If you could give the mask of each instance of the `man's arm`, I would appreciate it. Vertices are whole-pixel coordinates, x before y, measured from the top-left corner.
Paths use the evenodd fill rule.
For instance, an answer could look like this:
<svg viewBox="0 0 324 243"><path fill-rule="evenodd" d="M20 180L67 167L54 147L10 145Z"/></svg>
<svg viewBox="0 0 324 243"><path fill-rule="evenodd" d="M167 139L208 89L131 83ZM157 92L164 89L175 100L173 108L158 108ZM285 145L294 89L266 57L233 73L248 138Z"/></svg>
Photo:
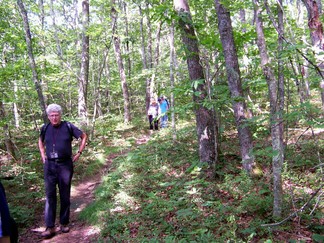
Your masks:
<svg viewBox="0 0 324 243"><path fill-rule="evenodd" d="M86 145L87 135L84 133L82 133L81 138L81 140L78 152L77 152L73 158L73 162L77 161L79 158Z"/></svg>
<svg viewBox="0 0 324 243"><path fill-rule="evenodd" d="M40 136L38 143L39 148L42 159L42 162L45 163L46 157L45 147L43 142Z"/></svg>

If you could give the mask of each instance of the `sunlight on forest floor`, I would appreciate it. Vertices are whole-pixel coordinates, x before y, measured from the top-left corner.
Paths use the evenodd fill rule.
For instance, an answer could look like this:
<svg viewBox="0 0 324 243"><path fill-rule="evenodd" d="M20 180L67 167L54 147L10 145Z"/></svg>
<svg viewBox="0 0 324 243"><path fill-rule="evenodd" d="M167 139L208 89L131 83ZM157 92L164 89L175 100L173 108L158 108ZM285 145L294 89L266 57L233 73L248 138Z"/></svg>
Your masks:
<svg viewBox="0 0 324 243"><path fill-rule="evenodd" d="M324 138L324 129L320 128L312 129L309 127L305 128L290 128L288 131L288 135L287 137L289 138L287 142L288 145L292 144L296 144L299 140L304 139L308 140L315 139L314 141L323 140Z"/></svg>

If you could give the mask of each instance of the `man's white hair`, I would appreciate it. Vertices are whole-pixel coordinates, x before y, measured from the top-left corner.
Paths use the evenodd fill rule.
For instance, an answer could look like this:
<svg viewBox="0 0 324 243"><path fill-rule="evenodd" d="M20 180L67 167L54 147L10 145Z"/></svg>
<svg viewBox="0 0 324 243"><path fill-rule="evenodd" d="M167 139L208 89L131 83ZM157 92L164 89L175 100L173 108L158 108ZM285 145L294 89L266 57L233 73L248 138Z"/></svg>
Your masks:
<svg viewBox="0 0 324 243"><path fill-rule="evenodd" d="M46 111L47 115L48 115L53 112L59 112L59 114L62 114L62 109L60 105L56 104L50 104L46 109Z"/></svg>

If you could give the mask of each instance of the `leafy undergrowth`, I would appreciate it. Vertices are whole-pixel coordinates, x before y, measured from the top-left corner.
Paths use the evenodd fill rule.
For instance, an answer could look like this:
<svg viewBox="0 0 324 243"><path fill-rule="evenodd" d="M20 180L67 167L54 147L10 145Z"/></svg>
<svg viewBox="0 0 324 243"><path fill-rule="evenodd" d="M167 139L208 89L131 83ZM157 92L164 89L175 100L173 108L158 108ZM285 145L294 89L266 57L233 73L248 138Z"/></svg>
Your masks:
<svg viewBox="0 0 324 243"><path fill-rule="evenodd" d="M41 163L40 156L37 144L39 133L26 125L23 130L12 131L12 135L15 139L15 144L18 149L17 159L13 159L5 155L5 151L0 149L0 179L5 188L8 202L11 214L17 223L20 233L24 234L34 226L43 224L43 215L45 200L45 196L43 174L43 164ZM74 185L86 178L96 175L101 176L102 172L101 170L105 165L109 156L113 154L119 154L127 151L134 146L136 137L144 132L131 125L127 126L123 125L118 118L110 118L107 120L98 121L98 130L95 134L94 138L89 138L86 148L79 160L74 166L73 185ZM78 141L74 141L74 149L77 150Z"/></svg>
<svg viewBox="0 0 324 243"><path fill-rule="evenodd" d="M264 225L276 222L272 217L271 159L266 152L259 153L258 172L254 177L247 176L242 169L238 154L239 149L233 142L233 137L225 138L222 146L226 149L215 173L206 165L202 165L198 162L195 130L191 125L178 129L178 141L173 143L170 130L166 129L152 134L151 139L147 144L137 147L126 155L120 157L115 160L109 173L104 176L103 183L96 191L96 200L81 213L81 218L101 228L101 239L106 242L273 242L285 242L290 241L323 242L323 203L321 199L321 194L317 194L303 211L298 213L285 222L276 227L264 226ZM323 154L323 144L315 144L307 140L302 147L307 149L307 156L302 149L298 150L293 146L287 148L288 158L283 171L285 195L283 215L287 216L302 207L320 186L322 174L318 162L317 151ZM307 160L302 158L306 156Z"/></svg>

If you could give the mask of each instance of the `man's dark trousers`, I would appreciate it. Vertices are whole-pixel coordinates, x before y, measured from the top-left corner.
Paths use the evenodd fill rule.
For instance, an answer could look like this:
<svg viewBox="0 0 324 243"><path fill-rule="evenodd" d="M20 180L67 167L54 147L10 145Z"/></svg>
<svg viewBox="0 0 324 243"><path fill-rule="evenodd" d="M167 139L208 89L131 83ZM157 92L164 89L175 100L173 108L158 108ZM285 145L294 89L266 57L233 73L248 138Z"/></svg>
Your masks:
<svg viewBox="0 0 324 243"><path fill-rule="evenodd" d="M153 126L154 124L154 129L157 130L158 130L158 119L153 118L152 114L151 116L150 114L149 116L150 130L153 130Z"/></svg>
<svg viewBox="0 0 324 243"><path fill-rule="evenodd" d="M71 182L73 174L73 164L72 159L69 158L64 160L46 160L44 168L44 174L46 195L45 214L45 219L46 227L54 227L55 225L56 210L57 202L56 186L57 184L59 189L60 203L60 224L65 225L69 223L70 207Z"/></svg>

